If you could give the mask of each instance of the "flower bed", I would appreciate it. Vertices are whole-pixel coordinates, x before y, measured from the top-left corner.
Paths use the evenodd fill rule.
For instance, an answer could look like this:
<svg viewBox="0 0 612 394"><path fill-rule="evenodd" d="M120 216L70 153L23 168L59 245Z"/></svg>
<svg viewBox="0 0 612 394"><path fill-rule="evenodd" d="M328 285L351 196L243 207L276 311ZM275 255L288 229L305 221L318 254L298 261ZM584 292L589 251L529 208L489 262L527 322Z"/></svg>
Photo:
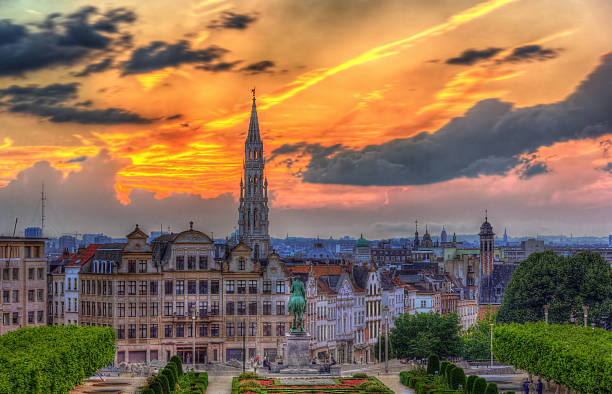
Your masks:
<svg viewBox="0 0 612 394"><path fill-rule="evenodd" d="M381 381L374 377L342 378L343 377L322 379L318 378L307 379L301 378L293 382L298 384L292 384L291 379L266 378L255 376L251 373L232 378L232 394L262 394L266 393L306 394L329 393L352 393L356 394L371 393L393 393ZM313 384L308 384L309 379Z"/></svg>

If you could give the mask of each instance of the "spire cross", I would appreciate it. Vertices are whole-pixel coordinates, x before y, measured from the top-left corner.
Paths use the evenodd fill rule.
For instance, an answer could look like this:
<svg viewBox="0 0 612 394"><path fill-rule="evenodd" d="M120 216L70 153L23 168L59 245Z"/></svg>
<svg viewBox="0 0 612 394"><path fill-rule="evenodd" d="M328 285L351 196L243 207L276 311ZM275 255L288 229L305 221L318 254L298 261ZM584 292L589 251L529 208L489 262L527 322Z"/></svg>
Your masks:
<svg viewBox="0 0 612 394"><path fill-rule="evenodd" d="M256 90L254 86L251 90L252 94L253 101L254 99L255 101L255 94Z"/></svg>
<svg viewBox="0 0 612 394"><path fill-rule="evenodd" d="M485 221L488 221L488 212L486 208L485 211Z"/></svg>
<svg viewBox="0 0 612 394"><path fill-rule="evenodd" d="M419 219L415 220L415 229L418 233L418 220Z"/></svg>

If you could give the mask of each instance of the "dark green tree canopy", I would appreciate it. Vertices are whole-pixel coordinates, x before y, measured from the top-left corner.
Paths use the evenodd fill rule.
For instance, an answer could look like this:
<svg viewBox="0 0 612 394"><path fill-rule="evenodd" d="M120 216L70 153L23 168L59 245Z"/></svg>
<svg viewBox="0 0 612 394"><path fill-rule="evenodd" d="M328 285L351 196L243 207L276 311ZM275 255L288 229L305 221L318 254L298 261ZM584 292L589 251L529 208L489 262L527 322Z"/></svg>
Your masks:
<svg viewBox="0 0 612 394"><path fill-rule="evenodd" d="M549 323L567 323L573 309L577 320L582 323L582 305L590 306L588 321L600 324L603 315L612 316L612 271L608 263L598 254L584 252L568 258L555 255L552 251L533 253L515 270L505 292L501 307L498 312L497 320L506 323L544 320L544 305L549 304Z"/></svg>
<svg viewBox="0 0 612 394"><path fill-rule="evenodd" d="M461 339L458 334L460 327L458 315L454 314L441 315L431 312L413 315L407 314L402 315L395 320L395 326L390 333L390 344L392 345L395 357L402 358L424 358L433 353L443 357L458 356L461 348Z"/></svg>

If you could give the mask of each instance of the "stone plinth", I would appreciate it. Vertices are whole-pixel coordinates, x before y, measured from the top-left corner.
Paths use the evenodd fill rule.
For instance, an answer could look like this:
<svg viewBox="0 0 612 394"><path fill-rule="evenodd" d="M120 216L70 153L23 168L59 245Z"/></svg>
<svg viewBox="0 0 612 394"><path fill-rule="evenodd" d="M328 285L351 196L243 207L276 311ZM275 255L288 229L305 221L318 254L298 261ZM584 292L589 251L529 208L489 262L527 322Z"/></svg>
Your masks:
<svg viewBox="0 0 612 394"><path fill-rule="evenodd" d="M287 345L286 355L284 364L288 367L305 367L309 366L310 353L309 349L310 339L310 335L306 333L291 333L286 335Z"/></svg>

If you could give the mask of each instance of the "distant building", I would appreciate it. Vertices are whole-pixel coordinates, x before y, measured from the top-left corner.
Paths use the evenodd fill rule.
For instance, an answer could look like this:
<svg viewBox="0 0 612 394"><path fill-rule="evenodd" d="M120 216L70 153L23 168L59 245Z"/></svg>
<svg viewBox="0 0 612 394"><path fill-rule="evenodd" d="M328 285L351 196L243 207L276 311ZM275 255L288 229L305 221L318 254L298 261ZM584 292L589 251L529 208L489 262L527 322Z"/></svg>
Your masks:
<svg viewBox="0 0 612 394"><path fill-rule="evenodd" d="M481 277L485 276L492 272L492 270L494 259L494 235L493 230L491 225L488 221L487 215L485 215L485 220L481 226L479 235L480 239L480 265Z"/></svg>
<svg viewBox="0 0 612 394"><path fill-rule="evenodd" d="M25 238L42 238L42 229L39 227L26 227L24 231Z"/></svg>
<svg viewBox="0 0 612 394"><path fill-rule="evenodd" d="M359 263L369 263L372 259L370 243L362 236L356 241L353 253L355 261Z"/></svg>
<svg viewBox="0 0 612 394"><path fill-rule="evenodd" d="M75 253L77 250L78 245L77 244L77 240L75 237L68 235L64 235L59 238L59 247L60 251L66 250L66 249L71 253Z"/></svg>

